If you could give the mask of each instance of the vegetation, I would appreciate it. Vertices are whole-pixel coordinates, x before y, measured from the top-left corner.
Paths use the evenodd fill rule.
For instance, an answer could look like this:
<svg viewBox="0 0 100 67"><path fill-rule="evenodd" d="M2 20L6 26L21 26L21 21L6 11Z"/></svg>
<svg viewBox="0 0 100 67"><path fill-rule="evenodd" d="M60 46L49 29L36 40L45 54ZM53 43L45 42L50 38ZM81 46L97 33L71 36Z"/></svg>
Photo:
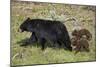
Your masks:
<svg viewBox="0 0 100 67"><path fill-rule="evenodd" d="M40 64L44 64L59 63L72 62L89 61L95 61L96 59L96 44L95 39L95 31L96 25L95 27L96 22L95 19L95 15L96 11L95 10L95 6L90 6L78 5L62 4L44 3L28 2L14 1L12 2L11 3L11 65L23 65ZM79 26L83 28L85 28L89 30L92 34L92 40L89 42L90 46L90 52L80 52L76 54L74 54L74 51L70 52L63 49L52 48L48 47L44 50L46 51L41 51L41 46L37 46L39 45L38 43L34 44L30 44L32 45L26 47L22 47L20 46L22 42L26 39L30 37L31 33L30 32L26 32L22 33L18 32L18 29L20 25L27 17L34 18L39 18L43 19L56 20L63 21L67 28L69 32L69 33L71 37L71 31L72 33L73 29ZM72 19L73 17L74 19L74 20Z"/></svg>

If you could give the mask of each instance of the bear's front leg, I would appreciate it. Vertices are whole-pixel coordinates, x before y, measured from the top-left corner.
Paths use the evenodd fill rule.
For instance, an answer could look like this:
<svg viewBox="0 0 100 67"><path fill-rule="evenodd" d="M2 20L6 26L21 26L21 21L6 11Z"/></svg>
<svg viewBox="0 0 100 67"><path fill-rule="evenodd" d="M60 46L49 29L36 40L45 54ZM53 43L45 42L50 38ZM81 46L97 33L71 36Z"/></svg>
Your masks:
<svg viewBox="0 0 100 67"><path fill-rule="evenodd" d="M41 50L44 50L45 49L45 45L46 41L44 38L39 38L39 43L40 43L42 47Z"/></svg>
<svg viewBox="0 0 100 67"><path fill-rule="evenodd" d="M29 39L24 42L21 46L29 46L27 45L32 44L36 42L37 42L37 37L36 37L34 32L32 32L32 34Z"/></svg>
<svg viewBox="0 0 100 67"><path fill-rule="evenodd" d="M36 42L37 42L37 38L34 32L32 32L32 34L28 42L30 44Z"/></svg>

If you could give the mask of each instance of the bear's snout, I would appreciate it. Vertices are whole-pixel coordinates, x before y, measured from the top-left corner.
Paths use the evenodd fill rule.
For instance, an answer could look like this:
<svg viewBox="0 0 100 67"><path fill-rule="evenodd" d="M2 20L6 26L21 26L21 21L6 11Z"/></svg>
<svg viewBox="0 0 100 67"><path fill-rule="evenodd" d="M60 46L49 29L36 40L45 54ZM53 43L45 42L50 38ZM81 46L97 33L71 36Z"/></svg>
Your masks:
<svg viewBox="0 0 100 67"><path fill-rule="evenodd" d="M18 32L23 33L21 32L25 32L21 29L18 29Z"/></svg>

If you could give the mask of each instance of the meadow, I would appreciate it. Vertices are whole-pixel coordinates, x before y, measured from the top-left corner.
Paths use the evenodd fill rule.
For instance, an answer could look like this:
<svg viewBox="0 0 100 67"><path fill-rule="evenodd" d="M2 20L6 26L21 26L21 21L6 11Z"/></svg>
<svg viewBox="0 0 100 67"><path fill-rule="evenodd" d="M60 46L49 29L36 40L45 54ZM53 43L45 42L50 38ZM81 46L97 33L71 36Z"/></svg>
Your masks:
<svg viewBox="0 0 100 67"><path fill-rule="evenodd" d="M88 61L95 61L96 59L96 32L95 34L96 28L96 20L95 16L96 10L95 12L96 7L95 6L91 6L87 5L88 6L82 5L78 5L64 4L46 3L29 2L13 1L11 3L11 65L15 66L16 65L26 65L43 64L61 63L66 63ZM41 46L37 46L39 45L38 43L34 44L30 44L30 45L26 47L22 47L20 46L22 43L23 42L30 37L31 33L30 32L26 32L22 33L18 32L19 27L27 17L29 17L33 19L38 18L43 19L56 20L63 21L68 30L71 38L71 32L72 32L74 28L79 27L85 28L89 30L92 34L92 39L89 43L90 52L80 52L76 54L75 55L74 51L71 52L63 49L59 49L55 48L55 49L48 47L43 51L41 50ZM73 18L77 19L75 20L71 19ZM49 43L45 44L48 45L48 44Z"/></svg>

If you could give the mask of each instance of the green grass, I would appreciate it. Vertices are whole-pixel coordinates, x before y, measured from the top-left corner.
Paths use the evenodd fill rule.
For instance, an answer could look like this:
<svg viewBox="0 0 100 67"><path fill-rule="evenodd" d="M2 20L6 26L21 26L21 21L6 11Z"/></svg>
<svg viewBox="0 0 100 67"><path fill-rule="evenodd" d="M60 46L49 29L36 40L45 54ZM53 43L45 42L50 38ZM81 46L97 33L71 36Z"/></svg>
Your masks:
<svg viewBox="0 0 100 67"><path fill-rule="evenodd" d="M85 6L70 5L58 4L43 4L45 3L38 4L30 3L16 2L12 2L11 5L12 5L11 14L11 62L12 64L10 65L24 65L37 64L41 64L58 63L72 62L89 61L94 61L96 60L96 56L95 55L96 53L95 44L96 46L95 41L95 11L90 10L86 8L84 8ZM32 46L31 45L26 47L22 47L20 46L21 44L20 42L24 39L26 39L30 37L31 33L27 32L22 33L18 32L18 29L20 25L27 17L34 18L38 18L54 20L57 19L55 20L65 21L64 25L65 24L69 32L70 36L72 31L75 27L75 26L72 20L67 20L66 22L66 19L71 18L73 17L77 19L78 22L77 22L80 26L89 30L92 34L92 40L89 42L90 46L90 52L80 52L76 54L75 55L73 50L72 52L62 49L55 49L48 47L44 50L46 51L41 51L41 46L37 46L38 44L31 44L36 46ZM91 6L94 8L95 8L95 6ZM89 6L88 7L89 9Z"/></svg>

